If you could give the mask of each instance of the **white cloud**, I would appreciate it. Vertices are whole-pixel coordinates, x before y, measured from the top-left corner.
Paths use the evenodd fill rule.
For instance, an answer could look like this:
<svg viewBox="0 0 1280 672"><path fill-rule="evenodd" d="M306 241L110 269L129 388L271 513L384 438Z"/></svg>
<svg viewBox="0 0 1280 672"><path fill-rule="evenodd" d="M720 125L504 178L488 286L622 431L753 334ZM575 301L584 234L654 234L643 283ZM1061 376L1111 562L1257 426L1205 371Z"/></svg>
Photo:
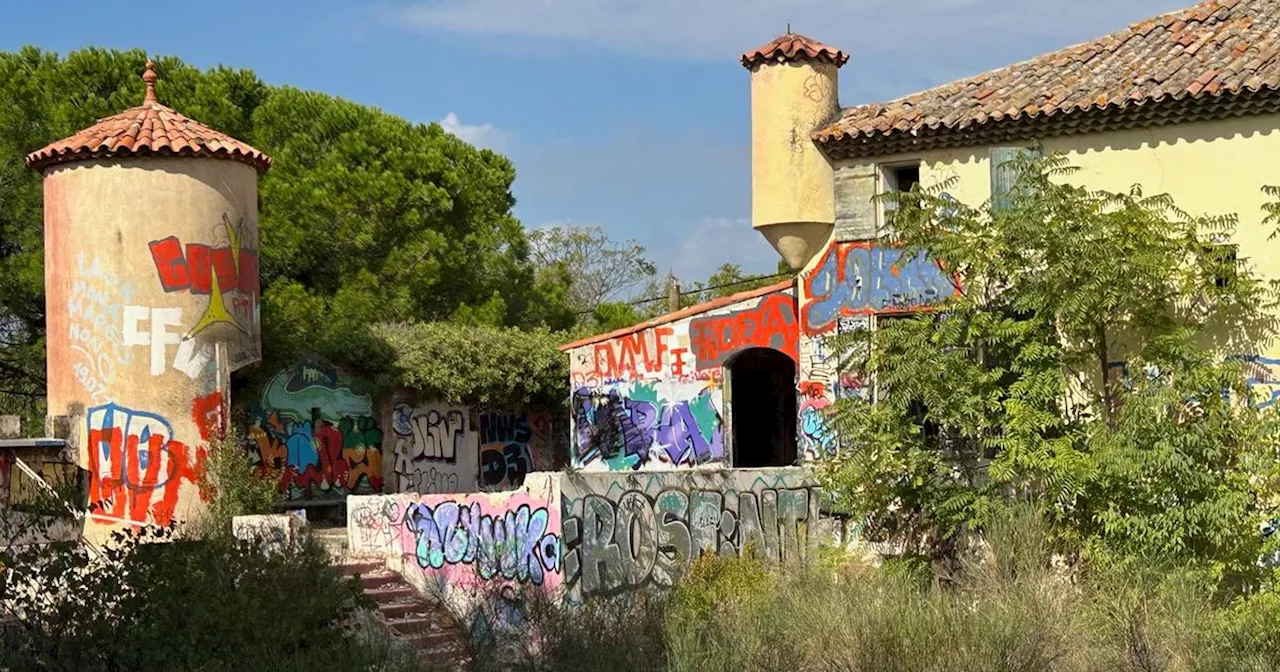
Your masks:
<svg viewBox="0 0 1280 672"><path fill-rule="evenodd" d="M450 112L439 122L444 130L456 136L460 139L477 147L492 149L498 149L502 144L505 136L503 132L491 124L487 123L471 125L462 123L456 113Z"/></svg>
<svg viewBox="0 0 1280 672"><path fill-rule="evenodd" d="M999 43L1030 37L1085 39L1125 27L1125 23L1190 4L1190 0L1076 0L1070 3L1057 0L916 0L908 4L895 0L652 0L426 0L384 11L384 17L399 25L424 30L479 35L527 37L659 57L725 59L783 32L788 23L797 31L845 48L874 68L877 61L898 59L920 51L940 55L947 49L982 50L985 42ZM1045 51L1066 43L1044 44Z"/></svg>
<svg viewBox="0 0 1280 672"><path fill-rule="evenodd" d="M727 263L736 264L748 275L770 275L774 273L779 256L762 235L753 229L746 217L705 217L696 222L683 232L677 249L661 250L650 256L659 259L659 272L666 273L668 264L672 271L686 286L695 281L703 281L720 266ZM663 253L671 254L665 260Z"/></svg>

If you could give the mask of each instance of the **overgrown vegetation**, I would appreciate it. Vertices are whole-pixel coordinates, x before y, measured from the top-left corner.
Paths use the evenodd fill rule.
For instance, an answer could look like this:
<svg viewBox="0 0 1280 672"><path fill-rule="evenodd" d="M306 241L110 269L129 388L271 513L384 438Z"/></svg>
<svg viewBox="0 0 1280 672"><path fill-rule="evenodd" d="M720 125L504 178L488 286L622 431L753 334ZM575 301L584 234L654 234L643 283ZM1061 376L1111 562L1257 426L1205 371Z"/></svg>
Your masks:
<svg viewBox="0 0 1280 672"><path fill-rule="evenodd" d="M1272 587L1235 599L1219 593L1211 571L1165 563L1145 566L1081 563L1069 569L1060 564L1062 547L1052 540L1049 523L1024 507L993 518L983 544L961 554L956 571L941 583L924 565L901 559L873 568L831 548L802 567L782 568L752 559L722 558L699 560L671 594L640 594L589 602L580 607L532 599L527 621L502 644L516 656L498 660L480 654L473 670L738 671L844 670L849 672L948 671L1254 671L1280 669L1278 595Z"/></svg>
<svg viewBox="0 0 1280 672"><path fill-rule="evenodd" d="M210 439L207 461L198 486L209 499L206 510L184 529L184 533L198 538L231 534L232 521L236 516L270 514L278 496L279 472L266 465L256 465L243 445L239 430L233 427Z"/></svg>
<svg viewBox="0 0 1280 672"><path fill-rule="evenodd" d="M842 450L818 469L826 490L848 511L867 521L865 535L943 563L954 561L968 537L1013 503L1033 505L1053 523L1052 533L1094 560L1148 562L1152 557L1208 570L1227 584L1256 585L1264 578L1257 565L1268 544L1259 531L1274 512L1280 451L1280 428L1276 413L1254 407L1239 356L1262 352L1275 334L1276 290L1217 243L1232 233L1235 218L1191 216L1162 194L1093 192L1071 184L1071 169L1061 157L1039 158L1028 152L1003 167L1016 175L1010 191L974 208L944 196L951 183L891 196L893 236L885 243L901 245L904 256L924 255L961 282L959 294L935 309L902 319L878 318L876 330L837 337L845 369L855 369L874 384L874 396L841 398L831 420Z"/></svg>
<svg viewBox="0 0 1280 672"><path fill-rule="evenodd" d="M0 656L0 668L16 672L31 670L103 671L112 670L421 670L416 658L373 633L357 613L368 605L355 580L341 576L322 547L306 538L297 545L276 545L268 552L260 542L235 540L229 534L200 540L172 540L172 531L150 528L131 539L120 533L106 548L103 558L96 558L84 546L63 544L11 550L0 557L5 570L0 588L0 606L17 617L19 625L9 629Z"/></svg>

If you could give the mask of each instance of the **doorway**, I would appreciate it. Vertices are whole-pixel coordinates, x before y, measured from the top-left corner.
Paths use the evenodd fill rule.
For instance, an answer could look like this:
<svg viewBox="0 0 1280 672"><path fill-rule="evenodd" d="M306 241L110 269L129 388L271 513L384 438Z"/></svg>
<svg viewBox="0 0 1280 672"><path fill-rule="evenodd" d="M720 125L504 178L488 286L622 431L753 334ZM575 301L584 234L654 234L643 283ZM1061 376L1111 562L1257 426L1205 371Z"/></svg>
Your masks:
<svg viewBox="0 0 1280 672"><path fill-rule="evenodd" d="M735 356L727 365L729 399L728 404L732 435L733 466L743 468L789 466L795 463L797 456L797 417L796 364L790 357L776 350L765 348L750 348Z"/></svg>

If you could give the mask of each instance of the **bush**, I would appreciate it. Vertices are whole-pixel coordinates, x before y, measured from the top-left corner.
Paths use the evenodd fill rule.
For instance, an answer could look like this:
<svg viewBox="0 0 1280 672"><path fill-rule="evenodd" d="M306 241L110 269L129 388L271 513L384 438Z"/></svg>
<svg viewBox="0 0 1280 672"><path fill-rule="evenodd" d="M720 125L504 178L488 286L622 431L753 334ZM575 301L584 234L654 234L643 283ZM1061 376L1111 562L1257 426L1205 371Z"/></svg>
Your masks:
<svg viewBox="0 0 1280 672"><path fill-rule="evenodd" d="M255 466L240 439L238 430L231 429L224 436L211 439L205 470L198 485L211 498L207 510L189 525L188 535L200 537L230 534L233 517L271 513L273 505L278 498L279 472L264 466Z"/></svg>
<svg viewBox="0 0 1280 672"><path fill-rule="evenodd" d="M309 539L267 554L259 542L240 541L225 535L208 539L174 540L172 530L149 528L134 537L119 533L105 549L105 558L95 559L83 545L67 544L29 548L0 556L0 563L9 568L0 587L0 607L18 616L19 624L0 653L0 668L16 672L27 670L76 670L82 672L117 670L302 670L319 668L347 670L416 669L390 651L385 641L371 636L356 616L369 605L355 580L342 577L319 545Z"/></svg>

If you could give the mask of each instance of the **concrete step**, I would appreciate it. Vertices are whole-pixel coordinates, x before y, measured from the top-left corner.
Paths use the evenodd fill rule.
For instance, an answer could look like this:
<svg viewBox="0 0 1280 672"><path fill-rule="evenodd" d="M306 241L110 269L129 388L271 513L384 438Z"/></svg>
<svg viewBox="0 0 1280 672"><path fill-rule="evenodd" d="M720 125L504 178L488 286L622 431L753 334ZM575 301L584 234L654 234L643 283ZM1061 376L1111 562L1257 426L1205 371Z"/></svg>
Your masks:
<svg viewBox="0 0 1280 672"><path fill-rule="evenodd" d="M407 586L400 577L396 574L384 570L376 573L364 573L360 574L360 580L361 584L367 591L380 588L391 587L396 584Z"/></svg>
<svg viewBox="0 0 1280 672"><path fill-rule="evenodd" d="M402 603L407 600L415 597L414 591L406 585L391 586L373 589L366 589L365 593L372 598L379 604Z"/></svg>
<svg viewBox="0 0 1280 672"><path fill-rule="evenodd" d="M335 564L345 575L354 576L381 571L385 571L385 564L377 561L369 561L347 560L347 561Z"/></svg>
<svg viewBox="0 0 1280 672"><path fill-rule="evenodd" d="M389 620L411 616L417 616L432 613L437 608L421 602L413 601L384 604L379 604L378 611L385 618Z"/></svg>
<svg viewBox="0 0 1280 672"><path fill-rule="evenodd" d="M444 645L454 645L450 648L462 648L455 643L457 642L455 633L444 631L432 632L414 634L406 638L409 644L420 650L425 650L435 648Z"/></svg>

